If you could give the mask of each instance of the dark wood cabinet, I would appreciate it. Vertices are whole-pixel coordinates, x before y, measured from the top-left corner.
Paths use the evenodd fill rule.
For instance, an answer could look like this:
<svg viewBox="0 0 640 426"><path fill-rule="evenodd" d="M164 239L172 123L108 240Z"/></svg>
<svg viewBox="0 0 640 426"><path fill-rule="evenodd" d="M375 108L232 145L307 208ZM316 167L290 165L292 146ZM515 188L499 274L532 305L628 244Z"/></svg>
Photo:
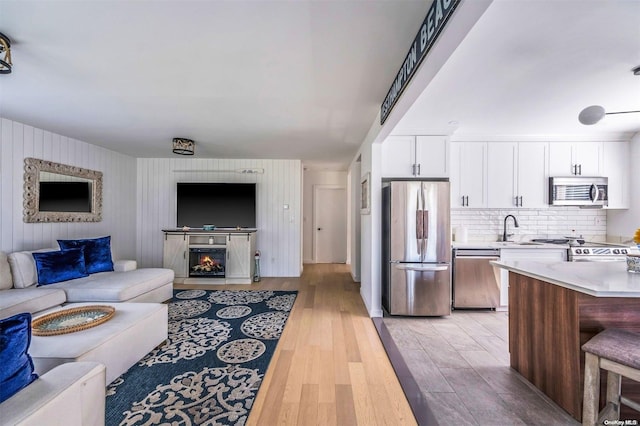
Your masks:
<svg viewBox="0 0 640 426"><path fill-rule="evenodd" d="M640 298L595 297L510 271L509 276L509 345L511 366L577 420L581 421L584 372L584 355L580 346L605 328L618 328L640 332ZM622 394L636 400L640 397L640 383L623 381ZM637 419L638 413L623 406L621 419ZM606 383L606 374L602 374L602 382Z"/></svg>

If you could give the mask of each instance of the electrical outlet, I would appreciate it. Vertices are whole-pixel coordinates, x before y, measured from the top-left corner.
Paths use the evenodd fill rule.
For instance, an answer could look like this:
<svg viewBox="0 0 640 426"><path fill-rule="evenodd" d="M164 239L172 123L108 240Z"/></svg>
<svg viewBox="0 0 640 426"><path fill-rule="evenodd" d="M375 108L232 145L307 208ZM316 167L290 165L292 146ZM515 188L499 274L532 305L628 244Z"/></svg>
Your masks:
<svg viewBox="0 0 640 426"><path fill-rule="evenodd" d="M600 217L595 217L594 221L594 225L602 225L604 223L604 219Z"/></svg>

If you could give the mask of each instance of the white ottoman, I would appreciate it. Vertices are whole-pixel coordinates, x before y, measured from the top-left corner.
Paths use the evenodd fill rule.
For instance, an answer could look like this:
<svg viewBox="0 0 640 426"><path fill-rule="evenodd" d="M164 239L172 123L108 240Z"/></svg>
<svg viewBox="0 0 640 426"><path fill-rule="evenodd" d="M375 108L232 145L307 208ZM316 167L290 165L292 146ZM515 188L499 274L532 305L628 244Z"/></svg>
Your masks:
<svg viewBox="0 0 640 426"><path fill-rule="evenodd" d="M29 352L33 359L36 372L41 375L58 365L74 361L95 361L106 365L106 383L109 384L152 350L168 338L168 309L166 304L154 303L73 303L48 311L49 313L75 307L94 305L107 305L115 307L115 314L110 320L95 327L73 333L51 336L32 336Z"/></svg>

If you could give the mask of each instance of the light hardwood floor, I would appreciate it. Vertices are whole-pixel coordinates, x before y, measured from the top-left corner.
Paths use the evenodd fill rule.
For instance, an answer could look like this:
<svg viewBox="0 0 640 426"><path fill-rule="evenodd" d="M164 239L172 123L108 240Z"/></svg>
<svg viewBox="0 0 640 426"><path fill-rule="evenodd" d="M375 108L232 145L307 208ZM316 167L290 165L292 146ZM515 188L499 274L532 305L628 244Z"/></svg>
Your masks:
<svg viewBox="0 0 640 426"><path fill-rule="evenodd" d="M261 282L240 286L220 286L176 285L175 288L299 290L297 299L259 391L247 424L263 426L280 425L367 425L415 425L416 422L372 321L368 315L359 293L359 284L353 282L346 265L324 264L307 264L301 278L263 278Z"/></svg>

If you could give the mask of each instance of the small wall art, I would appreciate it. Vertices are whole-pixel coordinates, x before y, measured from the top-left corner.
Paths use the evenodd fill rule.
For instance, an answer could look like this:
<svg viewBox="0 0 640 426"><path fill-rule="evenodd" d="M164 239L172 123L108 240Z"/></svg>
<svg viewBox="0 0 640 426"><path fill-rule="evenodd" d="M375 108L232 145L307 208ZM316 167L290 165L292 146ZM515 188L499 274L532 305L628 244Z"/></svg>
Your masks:
<svg viewBox="0 0 640 426"><path fill-rule="evenodd" d="M360 213L364 215L370 214L370 199L371 201L370 192L370 173L366 173L361 181L361 198Z"/></svg>

